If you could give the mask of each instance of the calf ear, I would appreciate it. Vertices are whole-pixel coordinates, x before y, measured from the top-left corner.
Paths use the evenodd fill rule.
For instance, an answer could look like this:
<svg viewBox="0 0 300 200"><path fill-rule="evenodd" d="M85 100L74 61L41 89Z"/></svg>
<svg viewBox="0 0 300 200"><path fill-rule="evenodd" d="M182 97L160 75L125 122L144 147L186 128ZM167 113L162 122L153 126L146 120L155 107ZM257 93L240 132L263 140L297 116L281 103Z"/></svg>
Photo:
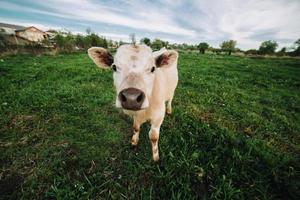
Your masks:
<svg viewBox="0 0 300 200"><path fill-rule="evenodd" d="M160 52L162 53L161 54L156 56L155 60L157 68L158 67L168 67L177 62L178 57L178 53L176 51L172 50L164 50Z"/></svg>
<svg viewBox="0 0 300 200"><path fill-rule="evenodd" d="M88 49L88 54L89 56L99 68L103 68L106 69L110 67L113 63L113 57L106 49L99 47L92 47Z"/></svg>

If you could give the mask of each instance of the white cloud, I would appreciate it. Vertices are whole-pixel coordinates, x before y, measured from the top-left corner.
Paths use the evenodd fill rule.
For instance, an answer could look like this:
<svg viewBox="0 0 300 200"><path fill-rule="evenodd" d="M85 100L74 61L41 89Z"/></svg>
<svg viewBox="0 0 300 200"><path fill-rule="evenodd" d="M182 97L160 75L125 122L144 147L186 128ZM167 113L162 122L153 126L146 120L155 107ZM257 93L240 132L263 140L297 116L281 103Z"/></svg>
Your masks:
<svg viewBox="0 0 300 200"><path fill-rule="evenodd" d="M26 0L29 4L18 5L14 3L0 2L0 8L19 12L32 13L62 19L65 21L71 21L76 24L84 24L85 27L90 26L93 30L97 29L99 33L109 38L116 39L128 40L128 32L138 32L137 36L143 37L168 39L172 42L177 42L198 43L203 41L207 41L214 46L218 46L223 40L233 39L238 41L238 47L244 49L253 48L257 48L262 41L270 39L279 41L280 45L285 45L290 46L294 41L300 37L300 0L251 0L247 1L237 0L192 0L188 1L182 0L167 0L151 1L141 0L137 1L133 0L106 1L84 0L48 0L40 1ZM96 24L106 24L107 25L97 27ZM31 4L37 5L34 9ZM41 20L36 22L42 24Z"/></svg>
<svg viewBox="0 0 300 200"><path fill-rule="evenodd" d="M130 42L130 38L129 35L124 34L120 34L105 32L97 32L98 34L107 38L107 39L111 39L117 41ZM139 39L138 37L137 39Z"/></svg>
<svg viewBox="0 0 300 200"><path fill-rule="evenodd" d="M29 26L33 26L40 29L44 31L46 31L50 29L61 30L65 30L65 28L60 26L56 26L51 24L40 23L31 21L23 20L15 20L7 18L0 17L0 21L3 22L10 24L13 24L27 27ZM74 30L69 30L72 31Z"/></svg>
<svg viewBox="0 0 300 200"><path fill-rule="evenodd" d="M23 7L25 12L26 11L60 17L69 19L73 19L83 21L96 22L100 22L117 25L123 26L135 29L139 29L152 32L158 32L179 35L193 36L195 34L194 30L190 29L186 29L181 27L171 20L169 16L162 13L157 13L155 8L147 8L143 7L144 10L130 8L129 12L124 12L124 10L108 7L96 2L92 1L78 0L74 1L68 0L54 0L50 1L44 0L46 1L35 2L44 6L51 10L51 12L47 11L43 11L26 7ZM21 10L20 6L15 5L15 9ZM10 8L15 4L9 4ZM134 4L137 6L138 4Z"/></svg>
<svg viewBox="0 0 300 200"><path fill-rule="evenodd" d="M37 14L48 15L58 17L64 17L64 15L59 14L50 12L48 11L44 11L36 9L31 8L29 7L18 5L13 3L5 2L0 2L0 7L3 8L7 9L8 10L22 12L36 13Z"/></svg>
<svg viewBox="0 0 300 200"><path fill-rule="evenodd" d="M206 13L205 17L193 22L197 24L198 21L203 26L210 36L203 35L204 38L212 39L213 36L215 40L222 39L224 35L228 39L234 39L238 41L238 45L243 48L257 48L260 43L265 39L284 40L295 40L300 37L300 14L300 1L268 0L254 0L248 1L228 0L224 1L217 6L210 6L218 3L210 0L209 1L200 1L202 2L195 1L196 7L201 11ZM265 35L267 37L259 37L259 35ZM213 17L208 13L213 13ZM257 34L258 38L254 38ZM207 7L209 11L206 11Z"/></svg>

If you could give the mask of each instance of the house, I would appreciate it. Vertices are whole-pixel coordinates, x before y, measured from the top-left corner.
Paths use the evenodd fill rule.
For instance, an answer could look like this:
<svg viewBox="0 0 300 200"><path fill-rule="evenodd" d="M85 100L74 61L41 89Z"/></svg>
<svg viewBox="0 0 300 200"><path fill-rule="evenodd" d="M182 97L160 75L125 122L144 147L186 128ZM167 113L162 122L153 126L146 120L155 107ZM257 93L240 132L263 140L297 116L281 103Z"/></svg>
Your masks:
<svg viewBox="0 0 300 200"><path fill-rule="evenodd" d="M32 27L28 27L21 29L19 29L15 30L16 36L30 41L33 42L40 42L47 38L47 33L35 27L31 26Z"/></svg>
<svg viewBox="0 0 300 200"><path fill-rule="evenodd" d="M0 34L5 35L11 37L13 37L16 44L20 44L19 40L20 41L24 41L21 43L30 43L41 42L48 37L47 33L33 26L27 27L10 24L2 23L0 23Z"/></svg>

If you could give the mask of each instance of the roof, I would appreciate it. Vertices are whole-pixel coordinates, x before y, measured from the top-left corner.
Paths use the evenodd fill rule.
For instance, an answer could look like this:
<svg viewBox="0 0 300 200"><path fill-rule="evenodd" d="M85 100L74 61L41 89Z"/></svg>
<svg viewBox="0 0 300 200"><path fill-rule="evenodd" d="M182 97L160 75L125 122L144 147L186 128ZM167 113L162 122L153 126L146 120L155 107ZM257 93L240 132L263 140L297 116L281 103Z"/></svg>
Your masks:
<svg viewBox="0 0 300 200"><path fill-rule="evenodd" d="M14 29L22 29L26 28L26 27L18 25L11 24L1 23L0 22L0 27L4 27Z"/></svg>
<svg viewBox="0 0 300 200"><path fill-rule="evenodd" d="M49 29L49 30L45 32L49 33L58 33L58 31L53 29Z"/></svg>
<svg viewBox="0 0 300 200"><path fill-rule="evenodd" d="M28 30L28 29L33 28L40 32L45 33L45 32L33 26L29 26L31 27L23 27L25 28L14 30L17 32Z"/></svg>

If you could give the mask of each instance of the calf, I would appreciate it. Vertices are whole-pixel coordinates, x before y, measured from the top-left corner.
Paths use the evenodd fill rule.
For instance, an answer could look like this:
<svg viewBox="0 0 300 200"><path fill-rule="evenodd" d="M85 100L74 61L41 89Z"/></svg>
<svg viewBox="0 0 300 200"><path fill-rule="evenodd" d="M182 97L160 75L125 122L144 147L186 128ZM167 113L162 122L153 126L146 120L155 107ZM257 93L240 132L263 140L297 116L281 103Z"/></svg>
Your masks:
<svg viewBox="0 0 300 200"><path fill-rule="evenodd" d="M117 92L116 99L116 107L122 108L125 114L127 114L133 117L133 128L134 130L131 143L135 147L138 143L140 130L140 126L145 122L149 120L151 124L151 129L149 132L149 137L151 141L152 149L152 157L154 161L159 160L158 143L160 128L165 116L165 111L169 114L171 114L172 110L171 104L178 81L177 62L178 58L178 52L171 50L161 49L160 51L152 52L152 49L145 45L126 44L119 47L114 57L109 52L103 48L95 47L88 49L88 55L98 67L106 69L110 67L113 71L114 84ZM167 101L167 108L165 104Z"/></svg>

